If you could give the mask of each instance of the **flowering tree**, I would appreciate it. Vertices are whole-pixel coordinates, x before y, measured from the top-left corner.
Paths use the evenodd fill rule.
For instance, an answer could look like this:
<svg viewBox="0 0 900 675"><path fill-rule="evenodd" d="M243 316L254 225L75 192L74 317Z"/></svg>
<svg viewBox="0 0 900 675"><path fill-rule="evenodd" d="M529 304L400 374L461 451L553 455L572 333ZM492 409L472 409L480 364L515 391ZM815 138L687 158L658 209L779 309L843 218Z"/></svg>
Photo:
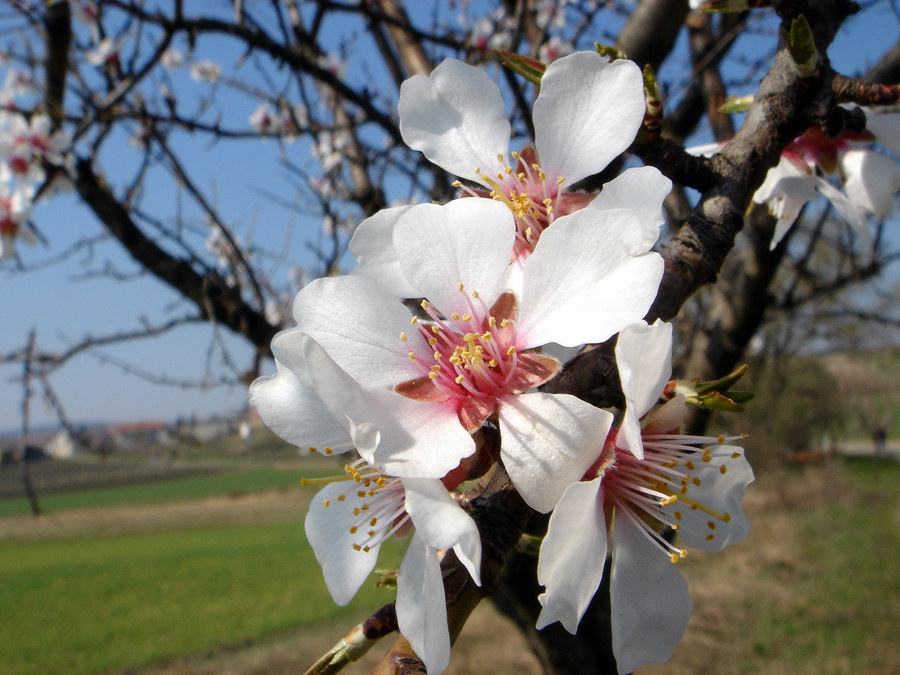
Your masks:
<svg viewBox="0 0 900 675"><path fill-rule="evenodd" d="M401 631L381 666L384 672L442 671L450 657L450 646L479 599L491 593L530 633L548 669L631 668L664 661L684 631L691 603L675 563L689 546L717 550L747 536L739 502L753 476L736 437L707 437L689 409L739 403L729 391L737 376L694 386L671 380L674 320L687 375L711 381L731 371L772 307L798 307L877 275L896 255L883 228L900 182L892 157L899 53L889 52L867 80L846 77L825 55L843 23L861 9L847 0L701 3L645 0L636 4L534 0L423 8L398 2L169 3L59 1L13 3L8 11L0 150L0 252L10 273L26 274L41 262L19 242L43 241L52 247L58 224L40 221L40 207L68 189L138 269L169 285L188 309L113 335L89 337L61 354L44 353L34 344L4 356L4 363L26 362L52 395L49 374L72 357L98 344L205 321L243 337L255 350L250 364L237 364L215 340L235 379L258 377L271 347L277 371L251 385L251 402L274 432L309 452L350 455L344 481L326 485L311 508L305 526L335 601L348 602L373 569L379 546L388 536L410 535L395 603L375 613L315 666L313 672L331 672L388 633ZM205 182L197 148L253 140L280 169L285 184L258 190L316 227L306 269L293 268L288 226L266 237L225 212ZM704 118L717 145L709 156L683 148ZM539 557L517 558L513 550L527 532L545 536ZM740 125L724 105L727 90L745 95ZM821 193L838 213L809 219ZM94 247L96 235L86 232L64 255ZM759 59L729 59L752 44ZM116 265L102 264L96 272L118 278ZM688 77L663 66L691 63Z"/></svg>

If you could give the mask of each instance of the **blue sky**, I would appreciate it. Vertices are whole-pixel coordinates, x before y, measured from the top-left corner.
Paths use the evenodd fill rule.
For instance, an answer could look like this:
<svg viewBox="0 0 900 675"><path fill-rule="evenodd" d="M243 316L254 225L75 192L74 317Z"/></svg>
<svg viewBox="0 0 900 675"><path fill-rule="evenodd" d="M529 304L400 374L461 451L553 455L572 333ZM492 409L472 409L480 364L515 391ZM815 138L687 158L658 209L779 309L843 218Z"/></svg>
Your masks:
<svg viewBox="0 0 900 675"><path fill-rule="evenodd" d="M101 242L95 252L82 251L64 262L21 274L0 265L0 355L22 348L33 328L42 350L60 352L89 334L97 336L137 328L142 315L154 320L187 312L188 306L165 285L147 276L126 282L84 277L87 270L96 270L98 262L109 258L121 272L137 269L115 242ZM305 243L319 237L319 224L273 204L259 194L260 187L291 200L294 188L277 163L277 144L254 141L223 143L211 147L202 140L183 136L176 147L189 158L195 173L228 221L236 224L237 234L276 249L286 246L288 261L274 272L285 280L289 264L311 265L313 261ZM193 415L204 416L239 411L247 404L244 386L210 388L205 391L152 384L90 354L83 354L52 375L51 381L74 422L141 420ZM214 380L227 371L218 355L207 361L213 331L204 325L181 328L165 336L119 344L98 350L102 355L128 363L147 372L198 381L210 374ZM835 67L850 74L864 70L896 41L898 20L885 1L860 20L848 23L830 52ZM39 204L33 218L49 242L47 246L20 247L22 258L30 265L59 254L81 237L103 233L92 214L71 197L60 197ZM20 428L22 397L21 366L1 366L0 371L0 430ZM234 123L244 123L257 105L251 99L230 94L218 102L230 110ZM217 334L241 367L250 363L250 348L223 330ZM234 58L227 43L211 43L198 48L198 57L214 58L226 66ZM44 406L39 390L32 403L32 425L54 423L57 416ZM175 200L172 185L161 178L152 186L154 199ZM107 172L130 172L127 161L105 161ZM306 149L299 144L291 150L296 160ZM207 87L182 79L183 86Z"/></svg>

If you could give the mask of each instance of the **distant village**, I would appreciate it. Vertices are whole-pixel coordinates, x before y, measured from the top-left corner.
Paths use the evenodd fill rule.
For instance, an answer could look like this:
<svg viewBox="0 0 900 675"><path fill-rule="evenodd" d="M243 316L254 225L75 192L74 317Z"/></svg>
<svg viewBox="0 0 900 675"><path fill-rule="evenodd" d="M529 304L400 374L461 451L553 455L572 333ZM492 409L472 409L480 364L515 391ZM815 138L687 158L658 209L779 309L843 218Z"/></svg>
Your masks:
<svg viewBox="0 0 900 675"><path fill-rule="evenodd" d="M254 412L249 417L245 414L228 417L217 417L201 419L193 417L167 422L158 420L63 427L55 430L41 430L30 434L27 445L23 446L19 433L7 433L0 436L0 465L51 458L58 459L68 459L80 454L91 454L101 458L116 454L131 454L152 453L157 455L187 445L204 445L226 436L236 435L248 440L253 429L260 424Z"/></svg>

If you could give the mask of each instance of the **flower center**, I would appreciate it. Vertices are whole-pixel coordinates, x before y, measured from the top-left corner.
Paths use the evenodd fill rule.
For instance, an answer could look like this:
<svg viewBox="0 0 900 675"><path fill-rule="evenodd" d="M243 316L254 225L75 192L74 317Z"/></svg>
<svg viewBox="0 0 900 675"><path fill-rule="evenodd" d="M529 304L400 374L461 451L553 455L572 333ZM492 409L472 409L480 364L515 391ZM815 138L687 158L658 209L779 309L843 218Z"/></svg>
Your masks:
<svg viewBox="0 0 900 675"><path fill-rule="evenodd" d="M659 434L643 436L645 457L641 461L627 451L615 451L614 463L606 469L603 481L608 501L627 517L675 563L687 555L687 551L672 544L662 535L667 528L677 531L689 520L692 530L709 531L705 536L707 541L715 540L718 524L731 522L731 513L718 512L694 497L691 492L703 485L699 473L713 462L719 465L719 474L727 473L727 461L741 458L741 453L724 444L741 437L718 438L672 434ZM714 444L700 450L699 446Z"/></svg>
<svg viewBox="0 0 900 675"><path fill-rule="evenodd" d="M515 324L517 300L512 293L502 293L490 310L476 291L467 294L461 282L457 289L463 296L468 310L462 314L455 312L443 317L426 299L421 305L430 320L422 321L413 316L411 323L417 329L421 339L413 347L405 333L400 333L400 340L412 347L408 357L421 369L423 376L398 384L395 390L406 397L424 401L452 401L456 403L460 421L468 431L473 432L493 413L500 398L505 395L523 392L545 382L557 372L560 363L551 357L531 352L519 353Z"/></svg>
<svg viewBox="0 0 900 675"><path fill-rule="evenodd" d="M349 534L354 535L353 549L357 551L369 552L406 525L411 520L405 510L404 488L399 478L386 476L363 460L360 459L344 467L345 475L315 479L301 479L301 485L309 485L344 481L348 483L347 488L338 494L336 499L343 509L351 511L353 523L348 530ZM323 508L333 507L333 499L322 499Z"/></svg>
<svg viewBox="0 0 900 675"><path fill-rule="evenodd" d="M533 148L527 147L520 154L513 151L512 156L516 163L516 169L505 163L504 155L498 155L497 160L505 167L492 176L482 172L479 167L474 170L485 184L492 188L489 192L475 190L463 186L458 180L452 184L461 188L472 196L488 197L506 204L515 216L516 234L513 257L531 254L541 234L561 214L560 203L564 195L560 187L564 181L563 176L548 180L537 160L537 156Z"/></svg>

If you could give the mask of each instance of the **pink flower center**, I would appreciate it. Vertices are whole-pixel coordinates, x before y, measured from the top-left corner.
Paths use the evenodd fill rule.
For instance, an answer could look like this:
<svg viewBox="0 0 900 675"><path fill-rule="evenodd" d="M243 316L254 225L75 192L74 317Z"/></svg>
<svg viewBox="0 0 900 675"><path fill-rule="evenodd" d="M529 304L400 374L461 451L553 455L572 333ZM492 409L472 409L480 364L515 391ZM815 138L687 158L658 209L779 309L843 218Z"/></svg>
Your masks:
<svg viewBox="0 0 900 675"><path fill-rule="evenodd" d="M515 322L518 302L512 293L503 293L489 310L476 291L467 295L460 283L459 289L469 308L463 315L455 312L448 317L440 315L430 303L423 301L422 307L431 321L412 320L422 339L418 347L409 352L409 357L422 370L423 376L399 384L395 389L400 395L423 401L451 401L455 403L461 424L470 432L475 432L495 410L501 397L522 392L548 381L559 370L559 362L553 358L535 352L519 352ZM407 336L402 332L399 339L408 343Z"/></svg>
<svg viewBox="0 0 900 675"><path fill-rule="evenodd" d="M533 251L541 234L556 218L586 206L596 195L563 192L561 186L565 181L564 177L548 178L541 168L535 150L528 146L520 154L513 151L512 156L516 163L516 168L506 165L504 170L492 176L483 173L479 168L474 169L483 182L491 187L490 191L472 189L464 186L457 180L453 186L460 187L471 196L488 197L506 204L514 215L516 226L516 236L512 258L527 257ZM498 160L504 164L505 158L498 154Z"/></svg>
<svg viewBox="0 0 900 675"><path fill-rule="evenodd" d="M694 498L691 492L703 484L698 475L700 468L713 461L733 460L742 456L732 447L723 447L725 443L739 438L717 438L676 434L644 434L643 439L645 457L640 461L629 451L616 448L613 430L601 454L584 479L602 476L606 511L616 508L616 512L627 518L674 563L687 555L687 551L672 544L661 534L668 528L677 531L686 519L703 520L702 527L708 530L707 541L715 539L718 524L731 522L731 514L718 512ZM719 470L722 475L727 472L727 464L721 462Z"/></svg>
<svg viewBox="0 0 900 675"><path fill-rule="evenodd" d="M858 133L847 131L837 138L828 138L820 127L813 126L787 146L782 153L795 160L800 159L814 164L827 174L835 173L838 168L838 156L840 151L846 149L852 142L874 142L874 136L869 132Z"/></svg>

